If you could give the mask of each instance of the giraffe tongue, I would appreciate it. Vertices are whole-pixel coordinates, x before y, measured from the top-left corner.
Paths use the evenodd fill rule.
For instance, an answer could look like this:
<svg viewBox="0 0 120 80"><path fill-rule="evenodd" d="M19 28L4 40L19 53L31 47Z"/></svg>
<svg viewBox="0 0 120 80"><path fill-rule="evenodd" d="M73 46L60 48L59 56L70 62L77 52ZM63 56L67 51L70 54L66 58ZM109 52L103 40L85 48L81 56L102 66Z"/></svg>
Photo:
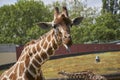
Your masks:
<svg viewBox="0 0 120 80"><path fill-rule="evenodd" d="M71 53L70 48L66 45L64 44L65 47L68 52Z"/></svg>

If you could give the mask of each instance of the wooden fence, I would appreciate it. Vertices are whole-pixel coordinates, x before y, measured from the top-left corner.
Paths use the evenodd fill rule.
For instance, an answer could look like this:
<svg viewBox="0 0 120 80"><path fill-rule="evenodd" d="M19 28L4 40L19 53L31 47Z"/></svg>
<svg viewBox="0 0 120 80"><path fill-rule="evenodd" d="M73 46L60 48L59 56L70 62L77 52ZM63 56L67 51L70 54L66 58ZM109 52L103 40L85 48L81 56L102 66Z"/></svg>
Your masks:
<svg viewBox="0 0 120 80"><path fill-rule="evenodd" d="M62 46L57 50L56 51L54 56L68 55L72 54L76 54L83 53L83 54L88 53L103 52L108 51L120 51L120 43L119 45L117 44L75 44L73 45L72 45L70 49L71 51L71 53L68 53L66 49L64 49L66 48ZM16 51L17 59L18 59L23 49L23 46L16 46Z"/></svg>

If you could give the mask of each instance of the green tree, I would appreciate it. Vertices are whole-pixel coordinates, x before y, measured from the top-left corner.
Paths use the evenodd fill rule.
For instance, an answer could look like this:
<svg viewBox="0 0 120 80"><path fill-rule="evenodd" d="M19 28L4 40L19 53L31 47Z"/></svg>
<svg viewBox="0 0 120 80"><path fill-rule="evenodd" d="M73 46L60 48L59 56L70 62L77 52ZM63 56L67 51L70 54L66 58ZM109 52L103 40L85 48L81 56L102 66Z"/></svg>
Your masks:
<svg viewBox="0 0 120 80"><path fill-rule="evenodd" d="M94 40L98 40L100 42L107 42L111 41L118 40L120 39L120 36L118 35L120 31L119 28L120 30L120 25L119 27L120 23L118 19L118 15L113 15L110 13L106 13L106 14L99 16L96 20L96 24L94 24L94 27L92 32L94 37Z"/></svg>
<svg viewBox="0 0 120 80"><path fill-rule="evenodd" d="M107 12L111 12L113 14L117 14L117 10L118 12L120 9L120 4L119 6L120 2L120 1L116 0L102 0L103 3L102 10L103 13Z"/></svg>
<svg viewBox="0 0 120 80"><path fill-rule="evenodd" d="M74 44L75 43L90 43L88 42L93 43L93 42L100 43L107 43L115 40L119 40L120 38L120 26L119 15L114 15L110 13L105 13L107 14L104 14L94 19L96 19L96 22L93 24L92 20L90 18L84 19L81 25L77 27L73 27L72 30L72 34Z"/></svg>
<svg viewBox="0 0 120 80"><path fill-rule="evenodd" d="M30 40L31 39L39 38L37 37L39 36L45 32L45 31L41 30L43 29L38 28L38 26L34 25L36 23L42 21L50 21L52 18L51 12L47 6L45 6L43 2L39 0L40 1L28 0L18 0L18 2L13 5L7 5L0 7L0 43L8 43L23 44Z"/></svg>

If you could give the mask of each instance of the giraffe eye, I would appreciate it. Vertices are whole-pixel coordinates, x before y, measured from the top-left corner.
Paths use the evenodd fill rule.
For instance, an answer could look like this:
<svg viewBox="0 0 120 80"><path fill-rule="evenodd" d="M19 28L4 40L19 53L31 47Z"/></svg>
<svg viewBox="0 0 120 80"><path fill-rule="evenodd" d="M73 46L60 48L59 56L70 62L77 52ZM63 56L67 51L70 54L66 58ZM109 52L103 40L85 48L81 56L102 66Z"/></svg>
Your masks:
<svg viewBox="0 0 120 80"><path fill-rule="evenodd" d="M53 28L56 28L57 26L57 24L54 24Z"/></svg>

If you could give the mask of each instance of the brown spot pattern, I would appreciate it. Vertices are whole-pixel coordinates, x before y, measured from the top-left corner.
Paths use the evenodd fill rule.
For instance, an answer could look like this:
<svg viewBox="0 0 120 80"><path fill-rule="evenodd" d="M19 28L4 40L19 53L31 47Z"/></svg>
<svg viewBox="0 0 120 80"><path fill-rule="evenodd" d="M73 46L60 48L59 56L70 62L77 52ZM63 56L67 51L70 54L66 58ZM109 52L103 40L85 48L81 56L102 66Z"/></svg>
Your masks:
<svg viewBox="0 0 120 80"><path fill-rule="evenodd" d="M26 74L25 79L26 80L34 80L34 78L28 71L28 70L24 73Z"/></svg>
<svg viewBox="0 0 120 80"><path fill-rule="evenodd" d="M3 80L7 80L7 78L3 78Z"/></svg>
<svg viewBox="0 0 120 80"><path fill-rule="evenodd" d="M39 55L37 54L35 57L35 59L39 61L41 64L42 61Z"/></svg>
<svg viewBox="0 0 120 80"><path fill-rule="evenodd" d="M43 39L41 42L41 45L42 47L45 41Z"/></svg>
<svg viewBox="0 0 120 80"><path fill-rule="evenodd" d="M32 50L33 53L36 53L35 47L33 47Z"/></svg>
<svg viewBox="0 0 120 80"><path fill-rule="evenodd" d="M47 55L44 51L43 53L42 51L41 56L43 59L43 60L47 59Z"/></svg>
<svg viewBox="0 0 120 80"><path fill-rule="evenodd" d="M55 49L57 49L57 45L53 39L52 41L54 50Z"/></svg>
<svg viewBox="0 0 120 80"><path fill-rule="evenodd" d="M15 70L13 71L17 71L19 65L18 64L15 66Z"/></svg>
<svg viewBox="0 0 120 80"><path fill-rule="evenodd" d="M47 51L48 54L51 55L53 54L53 51L51 47L49 47Z"/></svg>
<svg viewBox="0 0 120 80"><path fill-rule="evenodd" d="M26 54L25 65L27 68L28 66L30 61L30 57L27 55Z"/></svg>
<svg viewBox="0 0 120 80"><path fill-rule="evenodd" d="M35 60L32 61L32 62L35 66L39 68L40 67L39 63Z"/></svg>
<svg viewBox="0 0 120 80"><path fill-rule="evenodd" d="M46 43L48 42L45 42L43 48L46 49L48 44Z"/></svg>
<svg viewBox="0 0 120 80"><path fill-rule="evenodd" d="M41 48L40 49L40 44L37 44L37 51L40 52Z"/></svg>
<svg viewBox="0 0 120 80"><path fill-rule="evenodd" d="M39 77L38 75L36 80L44 80L41 72Z"/></svg>
<svg viewBox="0 0 120 80"><path fill-rule="evenodd" d="M51 39L51 36L49 35L47 38L48 43Z"/></svg>
<svg viewBox="0 0 120 80"><path fill-rule="evenodd" d="M20 64L19 68L20 66L19 71L20 71L19 76L22 76L23 73L25 68L24 67L24 63L20 63Z"/></svg>
<svg viewBox="0 0 120 80"><path fill-rule="evenodd" d="M11 67L6 74L7 75L8 75L13 71L13 67Z"/></svg>
<svg viewBox="0 0 120 80"><path fill-rule="evenodd" d="M10 80L16 80L17 76L16 75L18 74L12 73L10 76Z"/></svg>
<svg viewBox="0 0 120 80"><path fill-rule="evenodd" d="M31 41L26 44L25 44L24 48L25 47L29 45L33 44L37 41L35 40L33 40Z"/></svg>
<svg viewBox="0 0 120 80"><path fill-rule="evenodd" d="M29 55L30 56L34 55L30 52Z"/></svg>
<svg viewBox="0 0 120 80"><path fill-rule="evenodd" d="M30 64L30 68L29 68L31 72L34 72L32 73L36 74L36 69L31 65Z"/></svg>

